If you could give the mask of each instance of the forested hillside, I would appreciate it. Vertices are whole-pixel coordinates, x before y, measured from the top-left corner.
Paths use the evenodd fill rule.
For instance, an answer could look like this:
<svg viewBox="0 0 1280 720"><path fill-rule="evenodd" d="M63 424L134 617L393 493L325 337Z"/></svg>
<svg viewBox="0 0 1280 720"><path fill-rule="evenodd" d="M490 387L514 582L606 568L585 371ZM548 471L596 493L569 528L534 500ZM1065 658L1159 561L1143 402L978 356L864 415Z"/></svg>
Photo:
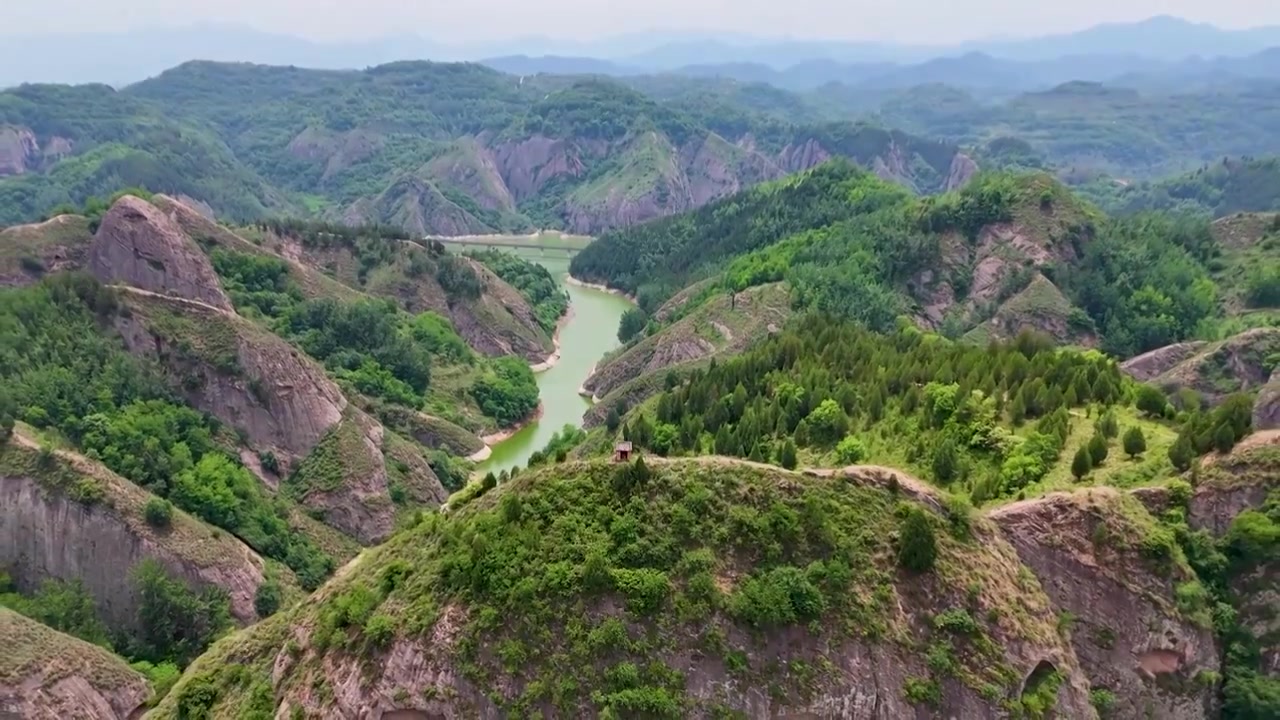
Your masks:
<svg viewBox="0 0 1280 720"><path fill-rule="evenodd" d="M0 94L0 223L36 220L56 206L134 186L192 198L225 217L243 221L287 214L336 222L391 225L412 236L485 233L555 227L588 234L690 209L740 189L843 155L920 193L959 187L974 169L955 146L852 122L799 123L744 104L691 107L655 100L614 80L548 76L517 78L478 65L405 62L354 73L193 61L118 92L105 87L25 86Z"/></svg>
<svg viewBox="0 0 1280 720"><path fill-rule="evenodd" d="M1265 239L1229 246L1217 241L1208 219L1167 215L1108 218L1045 175L984 174L959 192L922 200L851 166L837 163L715 203L695 212L604 235L572 261L577 276L604 282L638 296L640 308L624 330L624 339L631 339L677 290L705 278L691 297L683 294L676 312L661 312L665 323L714 294L786 280L794 306L857 320L874 329L890 329L901 315L957 338L975 327L983 338L993 332L1010 337L1022 327L1039 328L1065 341L1094 342L1113 355L1126 357L1197 336L1214 337L1239 325L1223 321L1241 309L1227 299L1249 282L1256 308L1268 308L1266 271L1248 280L1222 270ZM1268 323L1267 316L1251 315L1251 322Z"/></svg>
<svg viewBox="0 0 1280 720"><path fill-rule="evenodd" d="M934 84L909 89L883 101L876 116L879 122L911 132L947 139L971 148L1008 135L1028 143L1043 158L1070 177L1103 173L1126 180L1154 179L1185 172L1226 157L1280 155L1277 130L1280 126L1280 84L1270 81L1228 83L1206 89L1136 90L1120 84L1069 82L1047 91L1024 94L992 107L962 91Z"/></svg>
<svg viewBox="0 0 1280 720"><path fill-rule="evenodd" d="M1079 189L1104 207L1116 213L1132 213L1153 210L1207 214L1217 218L1240 212L1280 212L1280 161L1275 158L1223 158L1186 174L1142 183L1119 183L1109 178L1102 178L1083 186Z"/></svg>

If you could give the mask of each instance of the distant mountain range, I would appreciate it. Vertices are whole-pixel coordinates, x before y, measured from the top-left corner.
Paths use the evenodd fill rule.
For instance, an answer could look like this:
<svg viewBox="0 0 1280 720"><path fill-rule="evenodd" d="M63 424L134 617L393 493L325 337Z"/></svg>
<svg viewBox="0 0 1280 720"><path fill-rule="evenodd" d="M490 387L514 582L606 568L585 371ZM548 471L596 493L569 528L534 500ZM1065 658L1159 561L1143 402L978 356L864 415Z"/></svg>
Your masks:
<svg viewBox="0 0 1280 720"><path fill-rule="evenodd" d="M1072 80L1107 80L1124 75L1175 72L1187 65L1216 71L1223 63L1234 76L1235 61L1280 46L1280 26L1233 31L1170 17L1158 17L1135 23L1101 25L1079 32L1026 39L973 42L946 46L920 46L863 42L785 40L697 33L637 33L585 43L534 37L485 44L451 45L413 35L390 36L357 43L324 43L237 26L209 25L112 33L7 36L0 45L0 88L28 82L131 84L192 59L232 61L326 69L360 69L400 59L486 60L486 64L512 73L601 74L618 76L671 72L695 76L723 76L804 90L829 82L856 84L872 81L894 87L967 78L976 67L984 80L1021 90ZM1261 68L1273 74L1280 62L1274 53L1262 55ZM1247 72L1262 72L1254 64Z"/></svg>
<svg viewBox="0 0 1280 720"><path fill-rule="evenodd" d="M1071 81L1102 82L1147 88L1182 86L1187 82L1280 78L1280 47L1272 47L1247 56L1220 56L1208 59L1197 56L1175 60L1164 60L1132 54L1067 55L1048 60L1013 60L975 51L955 56L938 57L918 63L871 62L845 63L828 59L813 59L780 69L756 62L734 62L688 65L668 70L663 73L696 78L724 78L746 83L763 83L794 91L813 90L835 83L872 91L901 89L932 84L944 84L964 89L1002 92L1006 94L1047 89ZM522 75L547 74L594 74L625 78L654 74L644 67L582 57L514 55L483 59L482 63L507 73Z"/></svg>

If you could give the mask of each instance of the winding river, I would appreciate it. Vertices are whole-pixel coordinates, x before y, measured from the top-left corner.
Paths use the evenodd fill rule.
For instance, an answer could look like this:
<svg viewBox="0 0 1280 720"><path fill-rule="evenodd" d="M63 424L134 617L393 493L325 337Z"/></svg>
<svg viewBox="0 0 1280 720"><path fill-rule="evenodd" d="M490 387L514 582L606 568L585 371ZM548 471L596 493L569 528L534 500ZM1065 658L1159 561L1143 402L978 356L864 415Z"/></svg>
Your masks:
<svg viewBox="0 0 1280 720"><path fill-rule="evenodd" d="M543 448L553 435L567 423L578 427L591 402L577 392L599 359L619 345L616 335L620 317L631 305L625 298L601 290L564 283L568 270L568 259L522 253L524 257L545 266L569 293L571 317L560 330L560 359L553 367L537 374L537 378L542 406L542 416L509 438L492 446L492 455L477 468L482 472L497 472L515 467L523 467L533 453Z"/></svg>

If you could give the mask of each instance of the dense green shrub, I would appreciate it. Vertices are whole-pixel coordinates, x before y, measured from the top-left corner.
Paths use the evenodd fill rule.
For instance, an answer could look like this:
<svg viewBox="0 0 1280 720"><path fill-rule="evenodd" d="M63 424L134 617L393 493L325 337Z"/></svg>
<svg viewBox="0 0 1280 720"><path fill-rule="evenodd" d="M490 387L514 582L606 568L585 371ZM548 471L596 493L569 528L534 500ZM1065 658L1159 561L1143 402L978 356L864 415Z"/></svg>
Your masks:
<svg viewBox="0 0 1280 720"><path fill-rule="evenodd" d="M148 524L156 528L167 528L170 524L172 517L172 506L170 502L164 499L156 497L150 497L144 507L144 517Z"/></svg>
<svg viewBox="0 0 1280 720"><path fill-rule="evenodd" d="M907 507L900 529L900 535L898 545L898 562L903 568L915 572L925 572L932 569L936 561L938 550L932 521L925 511L912 505Z"/></svg>

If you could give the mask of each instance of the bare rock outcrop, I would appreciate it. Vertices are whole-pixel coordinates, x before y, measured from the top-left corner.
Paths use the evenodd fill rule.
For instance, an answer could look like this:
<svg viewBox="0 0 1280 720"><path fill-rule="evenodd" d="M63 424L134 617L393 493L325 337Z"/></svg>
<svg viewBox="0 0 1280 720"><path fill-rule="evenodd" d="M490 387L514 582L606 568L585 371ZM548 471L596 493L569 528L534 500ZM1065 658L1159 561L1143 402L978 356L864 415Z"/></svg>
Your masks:
<svg viewBox="0 0 1280 720"><path fill-rule="evenodd" d="M1071 493L1059 493L1002 507L989 515L1038 579L1056 610L1072 617L1071 644L1092 687L1109 689L1117 698L1112 710L1116 717L1153 716L1175 720L1203 718L1215 703L1214 688L1199 682L1200 672L1218 672L1219 649L1212 629L1185 616L1172 605L1177 584L1195 579L1189 568L1178 566L1174 556L1155 561L1142 545L1155 522L1137 500L1108 487Z"/></svg>
<svg viewBox="0 0 1280 720"><path fill-rule="evenodd" d="M815 139L810 138L799 143L788 145L778 154L778 164L788 173L794 173L809 169L830 159L832 155Z"/></svg>
<svg viewBox="0 0 1280 720"><path fill-rule="evenodd" d="M1208 344L1202 341L1192 341L1165 346L1136 356L1121 363L1121 369L1139 381L1147 382L1167 372L1171 369L1194 355Z"/></svg>
<svg viewBox="0 0 1280 720"><path fill-rule="evenodd" d="M89 249L89 267L94 276L103 283L126 285L152 292L195 301L223 310L231 310L231 303L222 289L217 275L205 254L164 212L138 197L126 196L118 200L103 218Z"/></svg>
<svg viewBox="0 0 1280 720"><path fill-rule="evenodd" d="M1270 430L1280 428L1280 369L1277 369L1271 376L1267 384L1260 389L1255 400L1252 419L1254 430Z"/></svg>
<svg viewBox="0 0 1280 720"><path fill-rule="evenodd" d="M432 235L454 236L490 232L491 228L463 208L451 201L429 180L413 175L406 175L396 179L378 196L360 199L347 208L343 215L343 221L349 224L387 224L402 228L413 237Z"/></svg>
<svg viewBox="0 0 1280 720"><path fill-rule="evenodd" d="M0 126L0 177L23 174L33 169L40 159L40 150L38 141L35 135L28 127Z"/></svg>
<svg viewBox="0 0 1280 720"><path fill-rule="evenodd" d="M433 178L460 190L476 201L480 207L495 211L514 211L517 204L503 178L492 151L474 138L468 137L457 141L452 151L433 158L426 167L426 172Z"/></svg>
<svg viewBox="0 0 1280 720"><path fill-rule="evenodd" d="M979 170L977 163L967 155L958 152L953 158L943 187L943 191L951 191L961 189Z"/></svg>
<svg viewBox="0 0 1280 720"><path fill-rule="evenodd" d="M1255 390L1268 384L1276 368L1272 367L1275 358L1280 355L1280 328L1268 327L1248 330L1220 342L1208 344L1185 343L1156 350L1124 363L1122 368L1139 379L1152 382L1168 390L1183 388L1193 388L1211 402L1215 402L1235 392ZM1268 393L1258 412L1263 423L1255 429L1264 429L1274 422L1274 402Z"/></svg>
<svg viewBox="0 0 1280 720"><path fill-rule="evenodd" d="M583 149L570 140L555 139L540 135L535 135L522 140L501 142L492 147L494 160L512 197L517 202L522 202L537 194L549 182L562 176L579 177L587 170L580 155Z"/></svg>
<svg viewBox="0 0 1280 720"><path fill-rule="evenodd" d="M62 633L0 606L0 646L5 649L0 663L0 717L27 720L131 720L141 711L151 691L145 678L107 650Z"/></svg>
<svg viewBox="0 0 1280 720"><path fill-rule="evenodd" d="M384 427L351 404L318 364L285 341L238 316L197 303L125 290L123 296L128 312L117 315L116 326L131 353L155 358L170 376L171 383L192 406L209 413L240 432L246 444L260 456L271 453L280 465L280 476L303 485L298 495L305 506L323 513L328 524L366 544L380 541L389 534L395 521L384 454ZM403 484L410 490L409 499L425 505L437 506L446 496L435 475L425 462L408 465Z"/></svg>
<svg viewBox="0 0 1280 720"><path fill-rule="evenodd" d="M227 591L233 616L243 624L257 619L252 600L264 576L264 561L240 541L175 509L169 528L162 531L149 526L142 513L150 494L95 462L62 450L51 460L42 460L32 441L20 436L0 449L0 566L6 567L20 590L33 592L45 579L80 580L95 600L106 623L114 629L134 628L139 597L129 575L133 567L146 558L158 560L168 572L197 587L212 586Z"/></svg>
<svg viewBox="0 0 1280 720"><path fill-rule="evenodd" d="M321 513L324 522L367 545L383 541L394 528L395 508L389 497L387 469L383 454L385 429L366 414L352 407L348 409L343 420L329 431L312 454L299 465L297 471L287 481L304 506ZM438 479L431 473L435 486L439 487ZM437 495L445 495L442 487Z"/></svg>

